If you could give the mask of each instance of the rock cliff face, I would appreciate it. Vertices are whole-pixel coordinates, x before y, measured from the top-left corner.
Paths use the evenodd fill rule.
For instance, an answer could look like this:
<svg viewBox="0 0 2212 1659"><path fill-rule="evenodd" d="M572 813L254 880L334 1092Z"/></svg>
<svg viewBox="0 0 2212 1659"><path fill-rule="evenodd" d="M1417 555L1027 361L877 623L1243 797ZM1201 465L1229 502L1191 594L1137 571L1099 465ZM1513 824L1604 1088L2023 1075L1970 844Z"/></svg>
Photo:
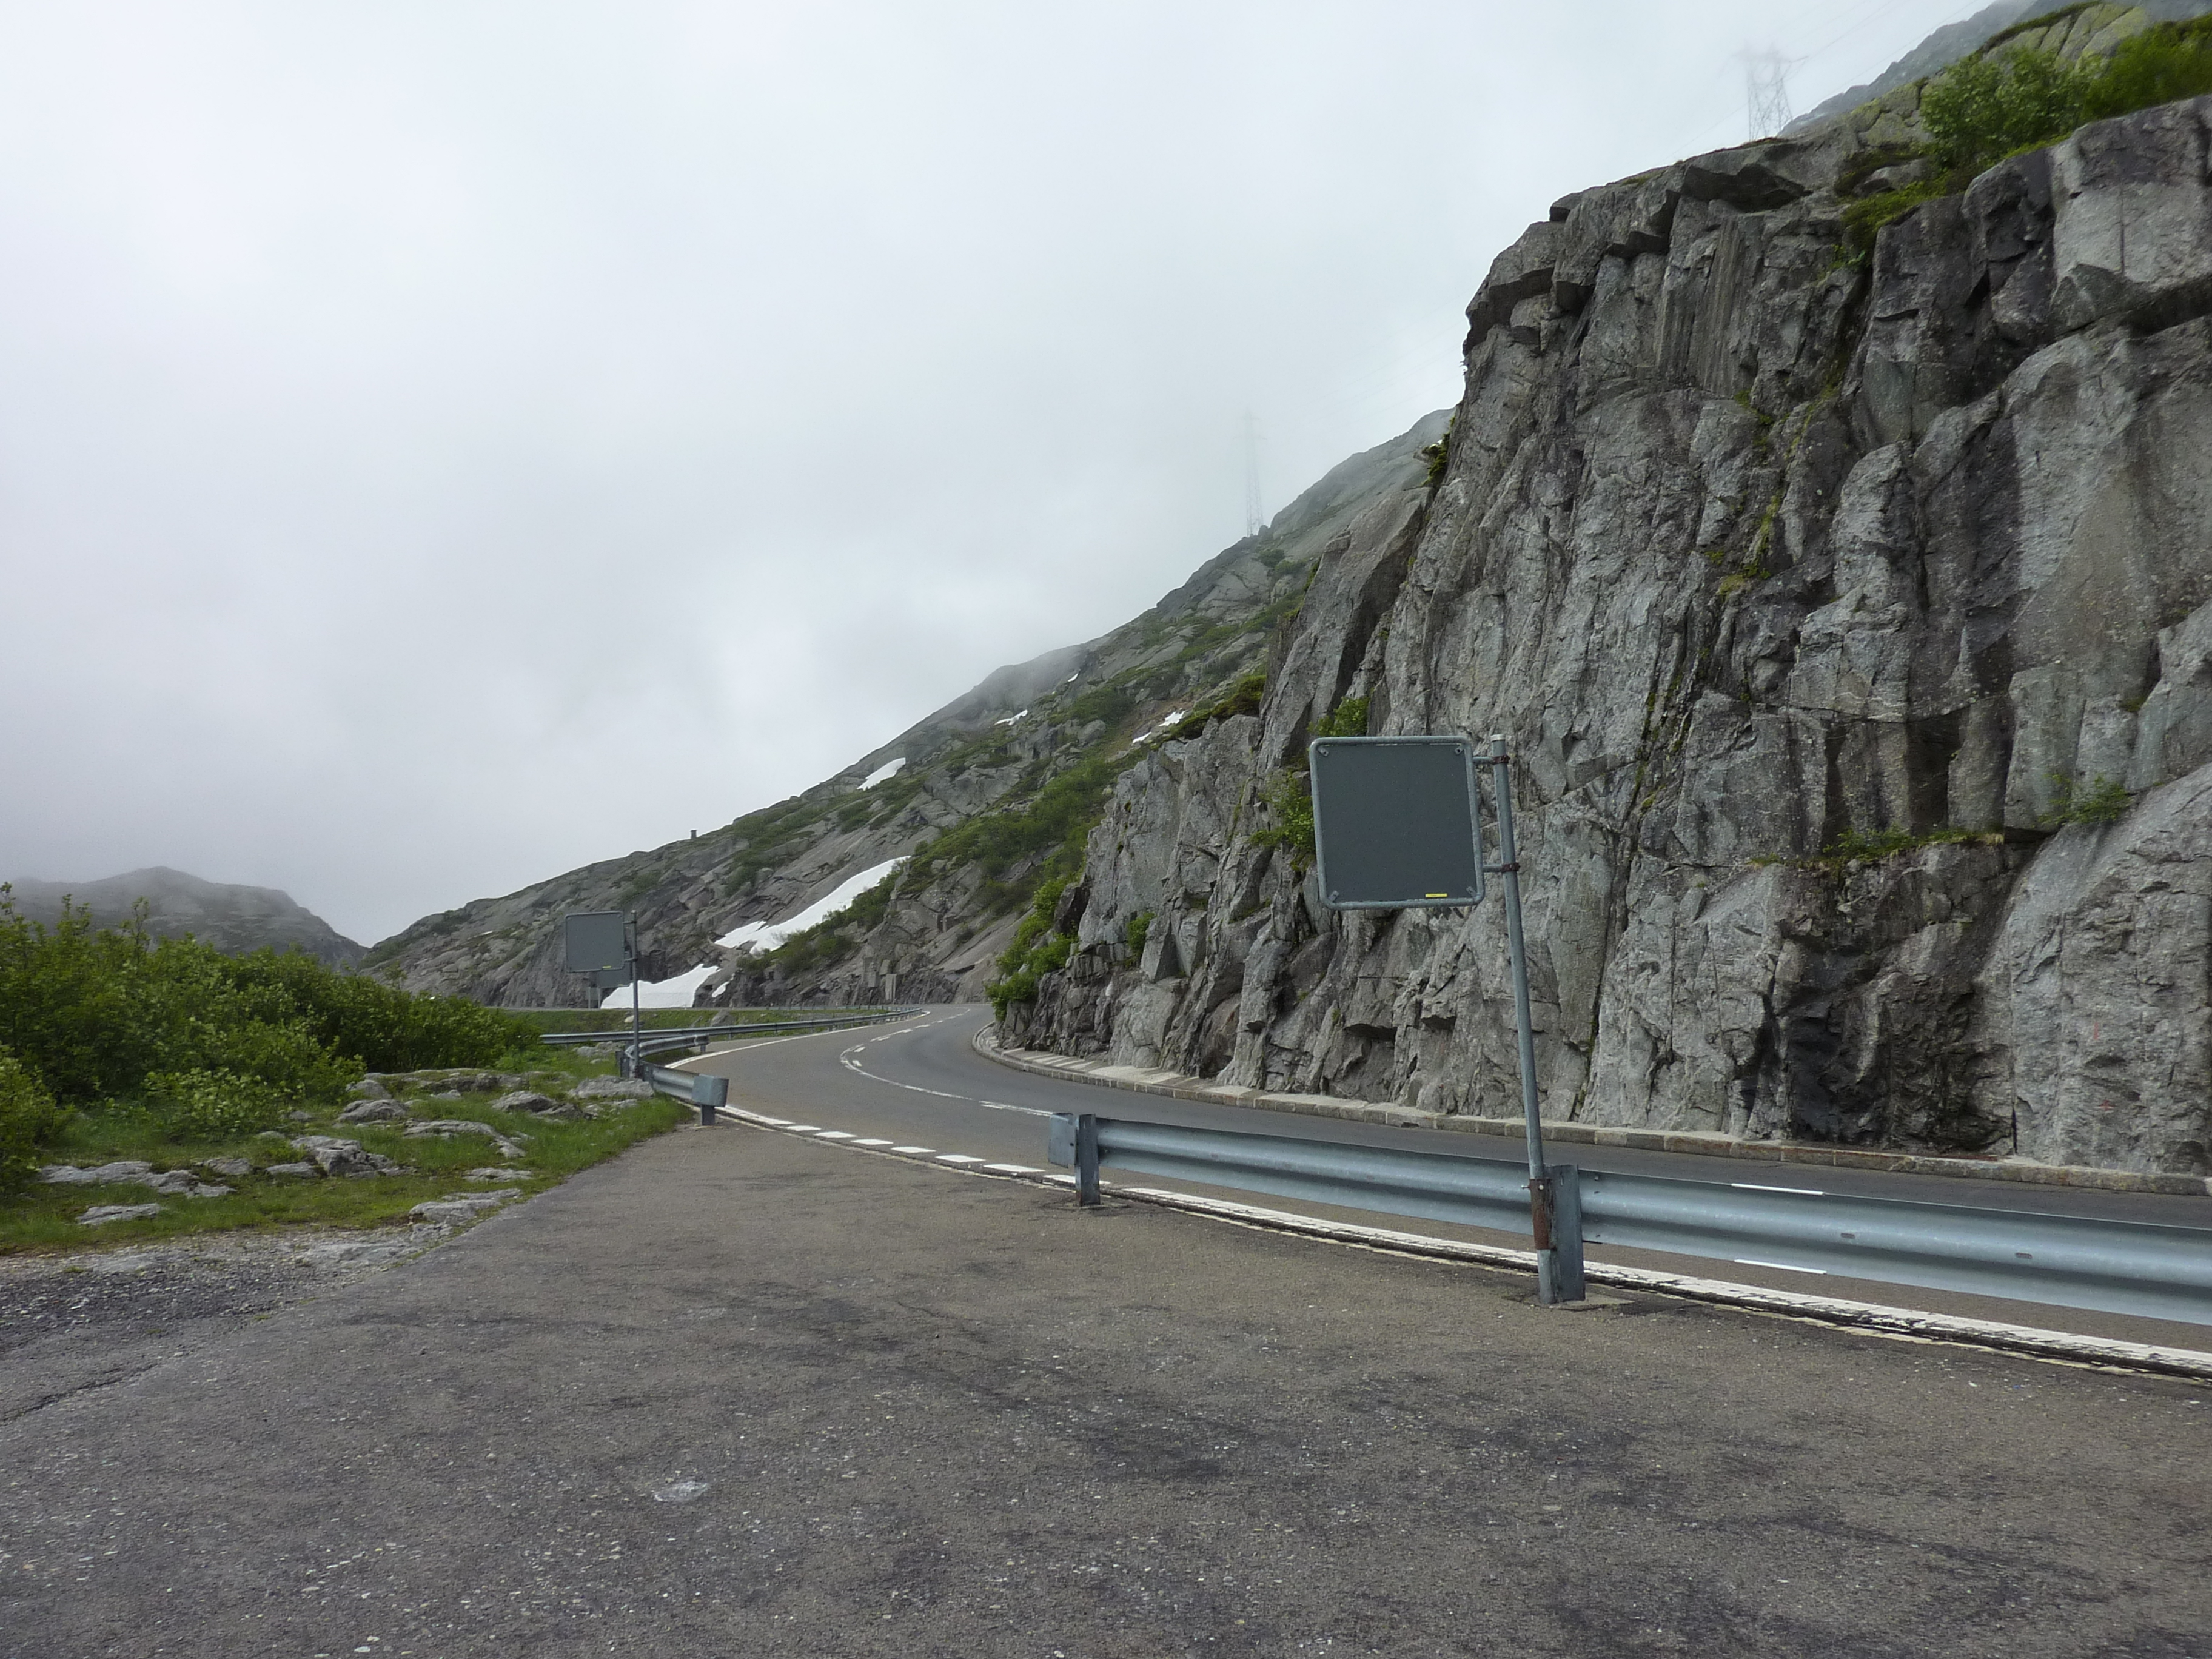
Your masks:
<svg viewBox="0 0 2212 1659"><path fill-rule="evenodd" d="M1078 952L1007 1018L1010 1040L1286 1088L1503 1115L1518 1098L1499 912L1332 915L1308 897L1296 849L1253 835L1321 715L1364 696L1370 731L1512 736L1546 1115L1590 1121L2001 1153L2146 1170L2212 1170L2212 99L2145 110L2003 163L1885 228L1863 265L1848 254L1841 219L1851 158L1911 131L1910 92L1801 136L1718 153L1564 199L1498 259L1469 307L1466 389L1433 498L1378 503L1330 545L1256 712L1163 747L1122 775L1064 917ZM1149 915L1141 959L1127 959L1131 918Z"/></svg>

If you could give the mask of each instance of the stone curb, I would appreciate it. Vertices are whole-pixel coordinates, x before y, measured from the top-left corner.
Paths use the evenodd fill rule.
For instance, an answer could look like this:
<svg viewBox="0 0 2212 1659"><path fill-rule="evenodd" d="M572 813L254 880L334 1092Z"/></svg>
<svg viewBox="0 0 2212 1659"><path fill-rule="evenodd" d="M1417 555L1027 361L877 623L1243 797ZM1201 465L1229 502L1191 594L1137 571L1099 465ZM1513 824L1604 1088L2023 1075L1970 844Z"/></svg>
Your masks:
<svg viewBox="0 0 2212 1659"><path fill-rule="evenodd" d="M1625 1128L1546 1121L1542 1131L1548 1140L1788 1164L2173 1195L2212 1197L2212 1177L2043 1164L2016 1159L1981 1159L1745 1139L1711 1133ZM1521 1138L1522 1121L1431 1113L1408 1108L1322 1096L1280 1094L1208 1082L1184 1074L1000 1047L994 1023L980 1027L971 1044L978 1054L1013 1069L1141 1094L1347 1121Z"/></svg>

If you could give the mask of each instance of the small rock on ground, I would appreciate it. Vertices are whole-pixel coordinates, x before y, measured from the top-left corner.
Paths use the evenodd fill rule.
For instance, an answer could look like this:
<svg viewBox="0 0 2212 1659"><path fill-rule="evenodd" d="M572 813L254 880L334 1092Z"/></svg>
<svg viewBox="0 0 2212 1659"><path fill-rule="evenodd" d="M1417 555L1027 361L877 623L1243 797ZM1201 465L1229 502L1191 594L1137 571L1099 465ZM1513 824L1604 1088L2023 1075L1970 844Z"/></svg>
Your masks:
<svg viewBox="0 0 2212 1659"><path fill-rule="evenodd" d="M587 1080L571 1091L579 1098L644 1098L653 1093L651 1085L640 1079L626 1079L612 1078L595 1078Z"/></svg>
<svg viewBox="0 0 2212 1659"><path fill-rule="evenodd" d="M94 1206L81 1213L77 1218L81 1224L88 1226L102 1224L110 1222L152 1216L161 1213L165 1207L156 1202L133 1206Z"/></svg>
<svg viewBox="0 0 2212 1659"><path fill-rule="evenodd" d="M370 1098L350 1107L338 1115L337 1121L340 1123L354 1123L383 1121L406 1118L409 1109L400 1102L387 1098Z"/></svg>
<svg viewBox="0 0 2212 1659"><path fill-rule="evenodd" d="M80 1167L64 1164L43 1167L39 1173L39 1180L48 1184L76 1184L83 1185L137 1182L152 1173L152 1165L145 1161L125 1160L112 1162L99 1166Z"/></svg>

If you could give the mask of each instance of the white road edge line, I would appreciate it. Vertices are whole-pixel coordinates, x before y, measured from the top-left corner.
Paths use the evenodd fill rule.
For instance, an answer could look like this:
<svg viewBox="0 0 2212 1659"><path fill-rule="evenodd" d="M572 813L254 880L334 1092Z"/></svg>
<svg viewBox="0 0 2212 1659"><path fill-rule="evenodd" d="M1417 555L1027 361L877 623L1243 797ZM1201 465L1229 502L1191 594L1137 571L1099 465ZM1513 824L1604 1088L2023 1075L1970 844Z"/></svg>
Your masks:
<svg viewBox="0 0 2212 1659"><path fill-rule="evenodd" d="M2167 1375L2212 1382L2212 1353L1841 1299L1590 1261L1584 1271L1589 1282L1850 1329L1888 1339L1984 1347L2048 1362ZM1534 1252L1339 1222L1164 1189L1125 1188L1108 1182L1116 1196L1272 1231L1287 1232L1383 1251L1530 1273L1534 1267ZM1062 1187L1073 1186L1074 1176L1056 1170L1016 1174L1023 1166L993 1164L969 1158L945 1164L954 1173ZM733 1120L787 1133L812 1133L744 1109L723 1108L721 1113ZM889 1152L940 1160L932 1148L890 1146ZM833 1145L858 1146L857 1139Z"/></svg>

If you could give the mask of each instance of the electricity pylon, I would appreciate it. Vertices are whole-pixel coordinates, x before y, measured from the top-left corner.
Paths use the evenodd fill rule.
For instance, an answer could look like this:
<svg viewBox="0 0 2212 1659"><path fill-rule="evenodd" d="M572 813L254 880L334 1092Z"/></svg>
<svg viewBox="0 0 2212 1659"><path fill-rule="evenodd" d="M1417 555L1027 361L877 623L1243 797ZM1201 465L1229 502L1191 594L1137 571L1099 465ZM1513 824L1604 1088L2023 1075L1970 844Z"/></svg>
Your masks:
<svg viewBox="0 0 2212 1659"><path fill-rule="evenodd" d="M1750 139L1756 140L1779 133L1793 118L1786 86L1788 74L1799 60L1788 58L1771 46L1757 51L1747 49L1738 54L1745 64L1747 108Z"/></svg>

